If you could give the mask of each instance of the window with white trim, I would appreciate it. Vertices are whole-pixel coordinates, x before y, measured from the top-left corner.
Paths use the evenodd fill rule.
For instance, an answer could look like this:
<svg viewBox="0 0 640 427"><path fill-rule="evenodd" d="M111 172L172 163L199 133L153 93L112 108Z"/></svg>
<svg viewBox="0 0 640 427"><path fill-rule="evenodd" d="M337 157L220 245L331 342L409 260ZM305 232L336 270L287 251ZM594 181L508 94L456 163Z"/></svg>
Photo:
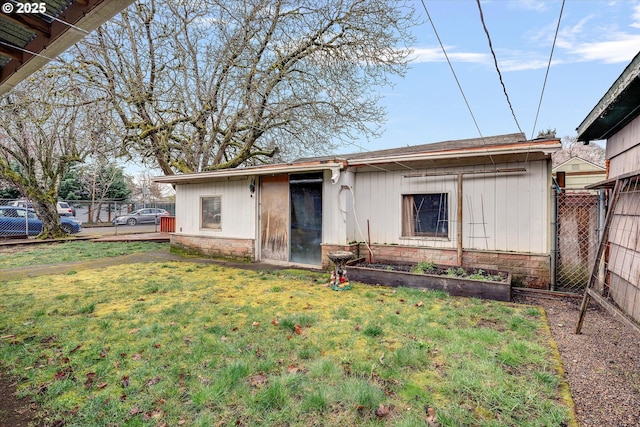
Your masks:
<svg viewBox="0 0 640 427"><path fill-rule="evenodd" d="M201 197L201 228L206 229L221 230L221 196L209 196L205 197Z"/></svg>
<svg viewBox="0 0 640 427"><path fill-rule="evenodd" d="M447 238L449 234L449 220L448 197L448 193L434 193L430 194L411 194L402 196L402 237L428 237Z"/></svg>

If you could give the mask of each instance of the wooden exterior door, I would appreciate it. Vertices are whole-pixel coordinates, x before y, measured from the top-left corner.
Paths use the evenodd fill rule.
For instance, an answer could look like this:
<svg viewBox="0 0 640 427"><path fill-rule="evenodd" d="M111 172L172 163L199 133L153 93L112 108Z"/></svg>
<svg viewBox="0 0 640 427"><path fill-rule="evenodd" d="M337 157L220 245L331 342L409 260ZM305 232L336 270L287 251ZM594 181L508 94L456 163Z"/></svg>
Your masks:
<svg viewBox="0 0 640 427"><path fill-rule="evenodd" d="M261 259L267 260L284 261L288 261L289 255L289 179L287 175L280 176L261 177L261 206L260 210L261 228Z"/></svg>

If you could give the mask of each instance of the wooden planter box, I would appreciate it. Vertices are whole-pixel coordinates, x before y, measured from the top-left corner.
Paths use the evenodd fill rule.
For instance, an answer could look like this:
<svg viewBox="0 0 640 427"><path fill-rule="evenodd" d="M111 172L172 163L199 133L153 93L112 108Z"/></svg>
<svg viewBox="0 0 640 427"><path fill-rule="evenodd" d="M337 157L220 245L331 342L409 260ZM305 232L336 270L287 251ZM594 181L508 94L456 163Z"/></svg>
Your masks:
<svg viewBox="0 0 640 427"><path fill-rule="evenodd" d="M387 270L362 266L362 260L356 260L347 266L349 280L370 284L394 287L402 286L406 287L439 290L446 292L451 295L505 301L511 301L511 273L503 271L489 270L482 269L489 274L503 273L507 275L506 282L487 281L474 279L433 274L423 274L392 270ZM385 263L391 265L394 263Z"/></svg>

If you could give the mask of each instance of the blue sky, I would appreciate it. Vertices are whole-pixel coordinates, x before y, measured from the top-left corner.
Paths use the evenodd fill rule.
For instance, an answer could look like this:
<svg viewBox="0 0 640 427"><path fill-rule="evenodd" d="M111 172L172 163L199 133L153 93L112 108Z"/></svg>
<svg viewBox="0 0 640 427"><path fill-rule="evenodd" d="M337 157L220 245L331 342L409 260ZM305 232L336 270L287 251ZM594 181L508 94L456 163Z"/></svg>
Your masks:
<svg viewBox="0 0 640 427"><path fill-rule="evenodd" d="M558 0L483 0L481 6L501 73L519 125L528 138L535 137L540 129L556 128L558 137L575 136L577 127L640 50L640 1L566 0L536 128L534 123L562 3ZM518 128L505 98L481 22L476 0L423 0L426 6L459 80L480 129L479 133L457 85L420 0L413 1L424 22L413 31L417 37L412 64L404 79L397 78L395 87L382 89L382 103L389 113L383 137L369 142L359 140L356 144L367 150L372 150L450 140L471 138L518 132ZM356 145L340 147L340 153L361 151Z"/></svg>

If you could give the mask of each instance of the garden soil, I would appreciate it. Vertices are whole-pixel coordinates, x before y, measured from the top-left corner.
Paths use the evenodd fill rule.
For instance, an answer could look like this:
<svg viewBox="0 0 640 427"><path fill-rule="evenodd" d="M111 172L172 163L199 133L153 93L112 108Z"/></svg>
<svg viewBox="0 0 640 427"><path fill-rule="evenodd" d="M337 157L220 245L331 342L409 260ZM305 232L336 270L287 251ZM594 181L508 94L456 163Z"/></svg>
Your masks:
<svg viewBox="0 0 640 427"><path fill-rule="evenodd" d="M599 427L604 426L631 427L640 426L640 336L633 330L614 319L608 312L592 302L586 315L581 335L574 334L581 302L581 298L551 296L526 292L516 292L513 302L541 306L545 311L550 330L560 353L565 373L572 395L578 420L583 427ZM165 251L158 251L88 262L63 264L38 268L31 267L3 270L3 279L13 279L31 277L43 274L65 273L72 270L91 269L126 263L180 261L211 263L233 267L261 270L278 268L261 264L236 263L197 258L183 258ZM47 425L36 418L36 407L28 398L18 399L15 394L17 381L5 372L0 372L0 427L42 426Z"/></svg>

